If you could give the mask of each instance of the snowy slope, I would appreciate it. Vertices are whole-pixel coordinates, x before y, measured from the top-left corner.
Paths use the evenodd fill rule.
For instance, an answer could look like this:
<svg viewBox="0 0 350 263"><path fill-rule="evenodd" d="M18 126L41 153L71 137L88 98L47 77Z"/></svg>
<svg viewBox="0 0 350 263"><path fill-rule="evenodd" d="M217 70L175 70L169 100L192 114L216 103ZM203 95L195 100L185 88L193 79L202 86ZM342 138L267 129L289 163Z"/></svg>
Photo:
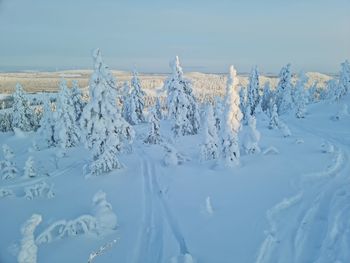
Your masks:
<svg viewBox="0 0 350 263"><path fill-rule="evenodd" d="M175 147L189 158L183 165L167 167L163 165L164 150L160 145L150 146L142 143L148 130L148 124L136 126L137 136L132 153L121 156L121 160L127 168L103 176L88 178L83 177L83 166L89 158L89 152L82 146L69 150L66 157L57 157L54 148L36 152L31 147L36 134L29 134L20 138L10 133L0 133L0 144L8 144L16 154L15 161L20 169L31 154L41 175L35 178L23 178L21 168L16 179L0 181L0 189L13 195L0 197L0 262L16 262L21 240L21 226L34 214L40 214L43 220L34 231L35 238L58 220L74 220L85 214L94 217L93 196L100 190L106 193L106 198L117 217L118 228L107 231L101 231L97 234L93 231L65 236L60 239L54 238L61 236L59 232L53 233L53 242L38 244L38 262L87 262L90 254L110 242L117 241L101 255L95 258L94 262L192 262L252 262L260 263L271 262L350 262L350 206L350 165L349 161L350 147L350 115L335 122L332 117L342 105L320 102L309 107L307 118L300 120L288 115L284 120L292 131L292 136L284 138L279 130L268 130L268 119L262 114L258 116L257 124L262 137L260 145L263 152L274 146L279 153L270 150L268 154L242 155L240 167L227 169L212 162L200 163L199 158L199 145L202 141L202 135L182 137L174 143ZM41 196L31 199L25 198L25 189L44 182L47 186ZM164 137L170 137L169 123L162 121L161 132ZM334 150L326 153L321 150L325 142L332 145ZM343 102L350 106L350 98L346 97Z"/></svg>

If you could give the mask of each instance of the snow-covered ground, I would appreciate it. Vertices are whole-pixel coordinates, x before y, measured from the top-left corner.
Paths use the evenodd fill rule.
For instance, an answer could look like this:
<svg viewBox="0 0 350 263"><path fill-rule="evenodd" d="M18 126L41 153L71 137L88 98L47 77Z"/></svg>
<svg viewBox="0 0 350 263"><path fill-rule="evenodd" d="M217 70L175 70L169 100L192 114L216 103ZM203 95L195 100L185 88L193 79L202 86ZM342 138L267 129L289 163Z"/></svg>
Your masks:
<svg viewBox="0 0 350 263"><path fill-rule="evenodd" d="M200 162L199 145L203 140L202 135L180 137L173 145L189 159L179 166L165 166L163 162L164 150L160 145L145 145L143 141L149 129L148 124L135 125L136 137L131 153L121 155L120 159L126 168L101 176L84 178L83 167L90 157L89 152L83 146L68 149L66 157L58 157L54 147L37 152L32 146L37 134L31 133L19 137L9 133L0 133L0 143L9 145L14 150L17 167L24 167L28 156L32 156L37 168L39 176L32 178L22 176L9 180L0 180L0 262L17 262L22 240L21 228L34 214L42 215L34 231L38 252L38 262L87 262L90 256L94 262L216 262L254 262L258 263L275 262L350 262L350 115L344 116L336 121L333 117L343 105L338 103L321 102L308 106L308 114L305 119L297 119L292 115L281 117L289 126L293 136L284 138L280 131L267 129L269 119L261 113L257 119L257 127L261 134L260 146L263 152L255 155L241 155L240 167L228 168L209 162ZM161 132L164 137L170 137L170 127L168 121L161 121ZM350 107L350 96L341 101ZM101 254L94 257L89 255L100 250ZM19 176L25 172L20 169Z"/></svg>

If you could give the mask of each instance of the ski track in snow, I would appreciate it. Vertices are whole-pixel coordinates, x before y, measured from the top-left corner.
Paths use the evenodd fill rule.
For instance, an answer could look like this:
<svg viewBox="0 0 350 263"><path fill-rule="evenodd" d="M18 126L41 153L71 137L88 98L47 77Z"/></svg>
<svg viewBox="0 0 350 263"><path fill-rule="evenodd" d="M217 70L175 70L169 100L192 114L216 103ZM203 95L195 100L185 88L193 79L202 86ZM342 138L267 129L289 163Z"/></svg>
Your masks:
<svg viewBox="0 0 350 263"><path fill-rule="evenodd" d="M155 163L151 159L144 158L141 165L142 169L143 184L144 204L142 224L139 234L137 250L135 254L136 256L135 262L153 263L164 262L163 256L164 236L164 221L166 221L179 247L180 257L177 258L181 258L185 255L189 255L189 251L186 244L184 237L176 220L171 211L171 210L163 196L163 191L162 191L157 178L158 175ZM139 156L147 156L143 151Z"/></svg>
<svg viewBox="0 0 350 263"><path fill-rule="evenodd" d="M270 228L266 233L266 237L261 246L257 258L256 263L290 262L301 263L313 262L320 263L325 263L332 262L341 263L350 262L350 175L349 152L348 145L339 139L333 136L329 136L326 132L320 133L316 131L302 128L303 132L315 135L333 144L336 148L334 152L331 165L327 167L324 171L303 176L300 187L300 192L295 196L284 200L272 208L267 213L267 217Z"/></svg>

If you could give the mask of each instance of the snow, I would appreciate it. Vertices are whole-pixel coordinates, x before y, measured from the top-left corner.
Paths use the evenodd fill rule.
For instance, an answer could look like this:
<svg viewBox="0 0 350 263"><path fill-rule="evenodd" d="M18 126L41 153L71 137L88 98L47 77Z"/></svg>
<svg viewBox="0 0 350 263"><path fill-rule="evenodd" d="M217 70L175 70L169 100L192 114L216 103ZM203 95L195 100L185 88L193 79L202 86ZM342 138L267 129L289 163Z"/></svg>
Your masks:
<svg viewBox="0 0 350 263"><path fill-rule="evenodd" d="M248 154L241 150L239 166L229 167L222 165L215 160L201 161L200 146L203 142L203 133L179 137L173 141L172 121L164 119L159 120L161 142L157 144L144 144L151 124L143 123L133 126L136 136L130 152L124 151L118 152L118 158L124 165L122 169L116 169L100 176L84 177L83 168L91 159L91 151L80 143L75 147L68 147L64 156L58 156L56 147L33 150L32 142L40 140L41 133L30 132L21 137L14 136L12 132L0 133L0 145L7 145L0 159L16 170L16 176L0 180L0 262L16 262L19 257L27 259L18 262L35 262L32 255L37 254L37 262L137 262L254 262L258 263L277 262L350 262L350 220L350 161L350 117L347 112L335 121L333 117L350 105L350 96L346 95L337 102L322 101L308 105L305 118L295 118L295 111L279 116L279 123L286 125L282 133L280 129L269 129L270 118L262 112L256 112L256 126L253 130L254 140L258 140L261 153ZM22 169L31 155L39 176L27 177ZM22 226L34 214L41 214L41 220L32 221L27 232L29 238L24 239L21 232ZM33 248L30 255L20 252L27 243ZM233 97L238 100L238 90ZM238 141L239 146L243 149L242 142ZM284 137L288 130L290 136Z"/></svg>

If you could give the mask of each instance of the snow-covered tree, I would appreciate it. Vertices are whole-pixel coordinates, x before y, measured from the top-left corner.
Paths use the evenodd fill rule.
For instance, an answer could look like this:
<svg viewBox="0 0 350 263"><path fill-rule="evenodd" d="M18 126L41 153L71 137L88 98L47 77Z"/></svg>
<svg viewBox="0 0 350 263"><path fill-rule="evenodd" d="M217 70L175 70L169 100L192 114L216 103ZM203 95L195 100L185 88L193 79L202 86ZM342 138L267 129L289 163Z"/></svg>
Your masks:
<svg viewBox="0 0 350 263"><path fill-rule="evenodd" d="M270 107L270 100L273 95L273 93L270 86L270 82L268 81L266 82L265 83L263 89L263 94L261 100L261 105L262 111L267 112L269 112L268 111Z"/></svg>
<svg viewBox="0 0 350 263"><path fill-rule="evenodd" d="M203 129L204 137L204 141L200 147L200 150L201 160L209 160L218 159L219 155L219 140L213 108L211 104L208 104L206 108L205 121Z"/></svg>
<svg viewBox="0 0 350 263"><path fill-rule="evenodd" d="M114 230L117 226L117 217L113 211L112 209L112 205L106 200L106 193L100 190L94 195L93 200L93 213L98 225L98 230L103 233L104 232L110 230Z"/></svg>
<svg viewBox="0 0 350 263"><path fill-rule="evenodd" d="M292 105L292 96L291 94L292 90L291 77L291 73L290 69L291 65L287 64L286 66L282 68L279 74L279 82L276 89L276 103L278 114L281 115L288 112L291 109Z"/></svg>
<svg viewBox="0 0 350 263"><path fill-rule="evenodd" d="M293 96L293 100L295 107L295 113L297 118L304 118L305 116L306 110L306 106L308 99L308 94L306 89L305 86L308 80L308 78L303 71L299 75L299 77L294 89Z"/></svg>
<svg viewBox="0 0 350 263"><path fill-rule="evenodd" d="M51 147L56 145L55 137L55 124L56 122L54 114L52 110L52 107L50 99L48 95L44 95L43 100L43 110L42 117L40 121L40 126L37 132L39 136L38 135L39 141L39 145L45 147Z"/></svg>
<svg viewBox="0 0 350 263"><path fill-rule="evenodd" d="M31 131L36 129L37 128L37 124L35 115L34 111L30 108L30 104L28 98L27 100L27 95L20 84L17 84L16 87L15 91L12 96L13 97L13 101L12 110L13 110L12 117L12 125L14 129L18 129L25 132Z"/></svg>
<svg viewBox="0 0 350 263"><path fill-rule="evenodd" d="M36 177L37 176L37 172L35 168L34 161L33 157L31 156L29 156L25 163L24 170L24 176L28 178Z"/></svg>
<svg viewBox="0 0 350 263"><path fill-rule="evenodd" d="M59 146L63 149L76 146L79 142L80 138L80 132L78 124L76 122L76 118L74 105L72 99L71 92L68 88L65 80L63 78L60 83L60 90L58 94L56 106L55 130L55 140Z"/></svg>
<svg viewBox="0 0 350 263"><path fill-rule="evenodd" d="M238 88L239 81L237 75L236 70L231 65L227 82L225 104L225 110L222 128L222 155L225 160L226 165L230 166L239 164L240 152L239 148L238 135L241 125L242 114L240 108L240 100Z"/></svg>
<svg viewBox="0 0 350 263"><path fill-rule="evenodd" d="M350 65L347 59L346 61L341 64L341 69L339 77L339 85L336 94L335 98L336 100L340 100L343 97L349 92L350 88Z"/></svg>
<svg viewBox="0 0 350 263"><path fill-rule="evenodd" d="M252 115L248 117L248 125L245 129L243 140L243 145L244 149L247 154L251 154L260 153L259 140L260 142L260 132L257 130L256 125L256 119L254 115Z"/></svg>
<svg viewBox="0 0 350 263"><path fill-rule="evenodd" d="M14 161L13 160L15 156L13 151L12 150L8 145L4 144L2 147L4 159L0 162L1 174L1 178L4 179L11 179L17 176L18 170Z"/></svg>
<svg viewBox="0 0 350 263"><path fill-rule="evenodd" d="M157 117L159 120L163 119L163 115L161 102L159 97L156 98L155 106L155 110Z"/></svg>
<svg viewBox="0 0 350 263"><path fill-rule="evenodd" d="M83 101L82 97L82 93L80 88L79 87L78 82L74 80L72 83L71 96L74 109L75 117L76 122L79 122L80 119L83 111L83 109L86 103Z"/></svg>
<svg viewBox="0 0 350 263"><path fill-rule="evenodd" d="M131 80L131 91L129 101L130 99L130 104L129 102L130 108L128 113L128 117L126 120L130 123L134 125L140 123L145 122L145 119L143 111L144 109L144 102L145 92L142 90L140 82L138 75L136 71L133 71L133 76Z"/></svg>
<svg viewBox="0 0 350 263"><path fill-rule="evenodd" d="M248 89L242 86L239 89L240 105L239 103L240 110L242 114L242 123L245 125L249 124L248 123L248 115L250 115L251 109L250 111L250 106L248 98Z"/></svg>
<svg viewBox="0 0 350 263"><path fill-rule="evenodd" d="M155 108L150 111L149 122L151 126L150 125L150 130L148 135L146 139L145 138L145 143L154 144L158 144L161 142L160 129L160 125L159 121L160 121L158 117L156 108Z"/></svg>
<svg viewBox="0 0 350 263"><path fill-rule="evenodd" d="M215 99L215 107L214 112L215 122L216 130L219 131L221 130L221 123L222 115L224 111L223 107L223 103L222 98L217 96Z"/></svg>
<svg viewBox="0 0 350 263"><path fill-rule="evenodd" d="M172 74L168 77L164 84L164 88L163 89L167 91L168 99L167 105L168 109L169 118L173 119L173 129L175 136L184 135L190 135L197 134L199 130L200 119L197 102L193 94L192 87L192 83L188 79L184 78L182 69L180 65L179 58L176 56L174 60L169 64L172 70Z"/></svg>
<svg viewBox="0 0 350 263"><path fill-rule="evenodd" d="M22 238L21 243L20 250L17 258L18 262L19 263L36 263L37 261L37 251L38 249L35 240L34 236L34 232L37 226L41 223L42 219L41 215L35 214L33 214L30 219L25 222L21 229Z"/></svg>
<svg viewBox="0 0 350 263"><path fill-rule="evenodd" d="M257 66L254 66L251 71L251 72L249 76L249 83L247 88L248 94L248 101L250 110L249 114L255 116L256 110L260 102L260 96L259 92L260 88L259 79L259 75Z"/></svg>
<svg viewBox="0 0 350 263"><path fill-rule="evenodd" d="M269 129L275 129L279 127L279 117L276 104L272 104L274 105L270 108L270 114Z"/></svg>
<svg viewBox="0 0 350 263"><path fill-rule="evenodd" d="M122 117L120 111L117 107L116 98L116 81L108 67L103 63L100 50L96 48L93 52L94 71L90 79L89 85L90 101L84 108L81 120L81 124L82 128L85 132L85 139L86 147L90 149L92 154L92 160L87 168L92 175L99 175L103 173L108 172L116 168L121 168L122 166L118 159L118 154L126 146L132 142L134 135L133 129Z"/></svg>
<svg viewBox="0 0 350 263"><path fill-rule="evenodd" d="M317 101L317 96L318 96L317 92L318 88L318 81L314 81L314 82L308 89L308 103L313 103Z"/></svg>
<svg viewBox="0 0 350 263"><path fill-rule="evenodd" d="M0 112L0 132L8 132L13 130L12 123L12 114L9 110L5 109L1 109Z"/></svg>
<svg viewBox="0 0 350 263"><path fill-rule="evenodd" d="M131 111L130 98L130 87L127 81L125 81L122 86L121 90L121 94L120 98L122 105L122 117L126 120L128 120Z"/></svg>

